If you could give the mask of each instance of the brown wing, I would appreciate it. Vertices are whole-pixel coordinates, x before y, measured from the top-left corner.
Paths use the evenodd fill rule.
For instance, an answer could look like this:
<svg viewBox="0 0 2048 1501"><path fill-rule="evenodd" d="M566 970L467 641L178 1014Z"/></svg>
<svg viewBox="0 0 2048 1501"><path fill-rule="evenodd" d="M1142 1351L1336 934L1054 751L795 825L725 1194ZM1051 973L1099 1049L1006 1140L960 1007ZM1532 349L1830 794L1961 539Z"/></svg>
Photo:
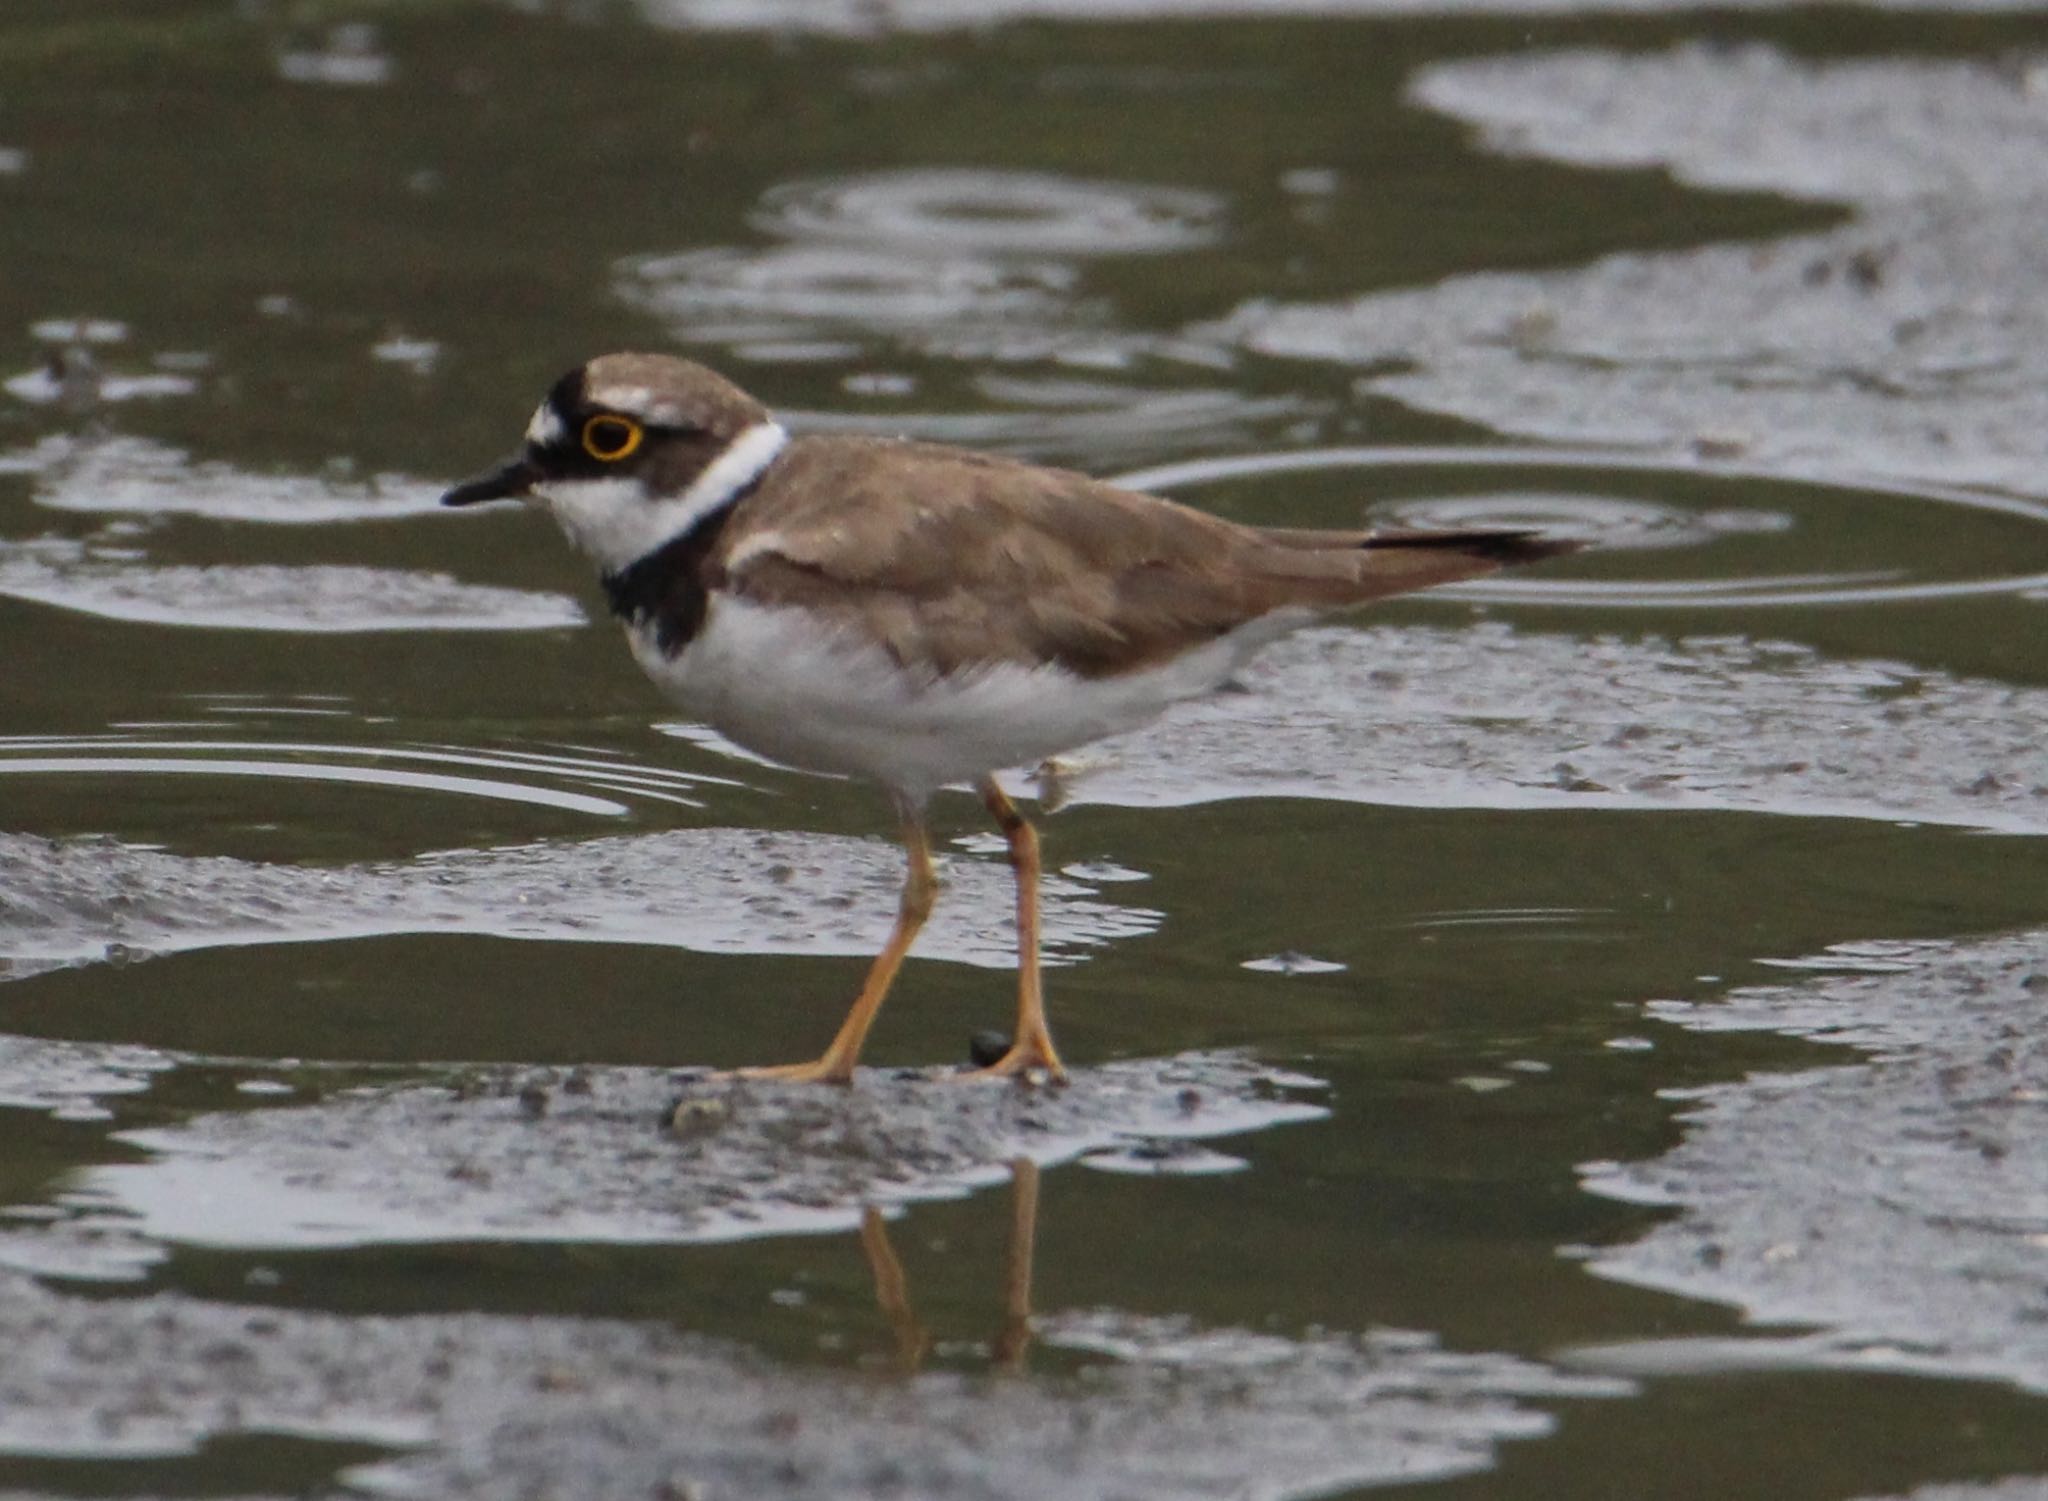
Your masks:
<svg viewBox="0 0 2048 1501"><path fill-rule="evenodd" d="M729 528L713 561L734 593L764 602L799 605L877 636L898 660L939 675L984 662L1055 663L1086 676L1114 675L1150 665L1285 606L1331 609L1478 573L1558 549L1518 533L1406 534L1396 539L1365 533L1262 531L1082 476L943 447L820 436L795 442L744 506L743 524Z"/></svg>

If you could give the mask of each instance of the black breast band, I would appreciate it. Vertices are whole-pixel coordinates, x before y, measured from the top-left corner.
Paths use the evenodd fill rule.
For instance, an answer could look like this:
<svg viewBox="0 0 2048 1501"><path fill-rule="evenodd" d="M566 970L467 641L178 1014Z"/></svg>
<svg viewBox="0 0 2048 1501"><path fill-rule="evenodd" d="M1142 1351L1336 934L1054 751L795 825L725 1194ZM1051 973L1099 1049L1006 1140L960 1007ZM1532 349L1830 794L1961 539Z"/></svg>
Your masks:
<svg viewBox="0 0 2048 1501"><path fill-rule="evenodd" d="M601 577L612 613L633 626L652 620L658 646L665 657L678 655L702 628L707 611L709 585L705 563L736 508L761 482L765 469L737 491L730 501L683 533L617 571L605 571Z"/></svg>

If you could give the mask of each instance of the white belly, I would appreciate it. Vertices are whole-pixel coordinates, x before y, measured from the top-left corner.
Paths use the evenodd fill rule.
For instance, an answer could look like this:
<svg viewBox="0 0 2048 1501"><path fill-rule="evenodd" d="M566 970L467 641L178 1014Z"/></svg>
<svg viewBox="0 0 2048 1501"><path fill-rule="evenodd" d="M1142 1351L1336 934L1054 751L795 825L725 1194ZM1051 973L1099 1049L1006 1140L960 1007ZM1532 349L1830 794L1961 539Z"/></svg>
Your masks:
<svg viewBox="0 0 2048 1501"><path fill-rule="evenodd" d="M1269 617L1149 670L1114 678L1084 678L1060 668L996 664L932 680L901 670L881 648L830 634L804 613L726 598L713 601L703 628L678 657L666 658L644 626L628 632L637 661L674 703L746 749L796 767L870 778L920 803L938 788L1041 759L1149 722L1175 702L1211 691L1262 645L1302 621Z"/></svg>

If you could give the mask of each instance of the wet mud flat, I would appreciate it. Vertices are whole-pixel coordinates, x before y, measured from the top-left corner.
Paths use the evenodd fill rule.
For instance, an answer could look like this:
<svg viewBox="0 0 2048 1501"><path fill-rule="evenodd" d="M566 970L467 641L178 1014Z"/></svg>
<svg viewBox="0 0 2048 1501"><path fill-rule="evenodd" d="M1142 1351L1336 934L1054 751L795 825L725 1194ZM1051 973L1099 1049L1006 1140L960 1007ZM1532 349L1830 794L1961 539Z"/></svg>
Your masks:
<svg viewBox="0 0 2048 1501"><path fill-rule="evenodd" d="M2041 206L2048 151L2038 62L2029 58L1804 60L1770 46L1691 43L1648 54L1566 48L1439 63L1418 70L1408 87L1415 103L1472 125L1488 150L1612 171L1655 166L1708 191L1762 190L1847 211L1847 223L1824 233L1654 253L1619 253L1561 273L1490 272L1319 307L1260 302L1238 310L1223 331L1265 352L1405 369L1367 378L1401 400L1544 440L1742 456L1789 466L1825 464L1835 473L1977 483L2028 496L2043 493L2048 370L2043 364Z"/></svg>
<svg viewBox="0 0 2048 1501"><path fill-rule="evenodd" d="M534 842L500 848L429 851L408 860L319 867L167 852L103 837L61 840L0 834L0 981L51 969L248 944L314 943L395 933L459 934L590 943L647 943L707 952L865 955L892 909L901 858L879 841L705 827L655 834ZM924 937L922 953L988 968L1013 963L1014 939L1002 920L1008 905L1008 873L985 859L949 858L943 875L948 891ZM1092 947L1157 925L1157 913L1096 899L1087 884L1056 873L1045 884L1047 958L1055 966ZM163 757L118 741L0 759L27 770L89 748L92 764L148 771L240 775L247 767L205 756ZM282 761L261 769L276 778L344 773L336 753L295 766ZM514 780L476 787L482 795L516 796L529 790ZM563 795L602 810L619 808L581 794ZM404 772L380 770L372 774L386 785ZM212 750L205 742L185 742L182 749Z"/></svg>
<svg viewBox="0 0 2048 1501"><path fill-rule="evenodd" d="M886 1380L834 1378L785 1369L738 1348L641 1323L462 1316L351 1319L207 1303L166 1295L112 1302L69 1297L11 1278L0 1316L12 1354L1 1384L0 1441L27 1453L178 1454L219 1436L264 1432L390 1446L394 1457L349 1471L341 1488L299 1494L511 1497L786 1496L797 1497L1042 1496L1049 1481L1074 1497L1308 1496L1340 1487L1483 1469L1498 1442L1539 1437L1553 1422L1538 1403L1623 1394L1616 1379L1563 1375L1507 1358L1444 1353L1425 1335L1392 1330L1306 1341L1129 1316L1065 1316L1040 1322L1044 1345L1113 1356L1056 1382L938 1372Z"/></svg>
<svg viewBox="0 0 2048 1501"><path fill-rule="evenodd" d="M1620 1369L1743 1369L1797 1361L1849 1369L1893 1369L2006 1380L2039 1393L2048 1382L2048 1031L2048 930L1977 941L1855 945L1810 959L1814 978L1782 986L1741 989L1714 1003L1660 1003L1650 1013L1678 1027L1708 1032L1769 1031L1854 1050L1858 1061L1707 1086L1676 1096L1685 1138L1672 1152L1651 1161L1584 1165L1586 1187L1598 1194L1674 1208L1674 1216L1637 1242L1592 1253L1588 1266L1600 1275L1735 1305L1758 1326L1816 1326L1813 1333L1721 1341L1652 1343L1587 1354Z"/></svg>
<svg viewBox="0 0 2048 1501"><path fill-rule="evenodd" d="M1291 1337L1108 1310L1067 1310L1032 1319L1027 1305L1031 1218L1016 1225L1009 1320L994 1373L920 1368L924 1348L878 1211L1006 1178L1035 1193L1035 1163L1092 1157L1117 1171L1214 1172L1237 1164L1186 1142L1323 1116L1312 1080L1218 1054L1081 1071L1064 1090L870 1074L844 1092L616 1070L501 1070L462 1083L350 1091L323 1103L202 1118L168 1132L129 1134L156 1162L108 1170L73 1197L81 1216L10 1233L6 1250L61 1277L119 1274L117 1221L128 1220L134 1253L195 1238L256 1247L421 1238L712 1239L862 1225L881 1305L873 1355L893 1377L789 1369L729 1343L644 1322L491 1316L339 1317L165 1295L86 1297L5 1272L0 1325L12 1353L0 1381L0 1447L19 1456L138 1459L193 1453L212 1440L256 1433L390 1448L391 1458L344 1471L346 1493L421 1495L1039 1496L1053 1479L1064 1494L1105 1498L1321 1494L1333 1487L1484 1468L1496 1444L1548 1432L1551 1401L1624 1395L1628 1382L1493 1355L1450 1353L1416 1330ZM1019 1373L1032 1343L1057 1353L1064 1373L1024 1379ZM252 1193L265 1207L260 1224L235 1218Z"/></svg>
<svg viewBox="0 0 2048 1501"><path fill-rule="evenodd" d="M2037 728L2048 719L2048 694L1986 678L1957 676L1892 659L1842 660L1790 642L1707 636L1572 636L1480 623L1459 631L1387 628L1305 633L1271 650L1244 672L1236 690L1177 710L1162 736L1130 735L1076 753L1060 792L1076 801L1160 805L1259 795L1483 807L1742 811L1911 820L2032 834L2048 830L2048 757Z"/></svg>
<svg viewBox="0 0 2048 1501"><path fill-rule="evenodd" d="M476 1240L687 1244L856 1228L867 1210L960 1196L1010 1179L1019 1163L1081 1162L1113 1171L1173 1174L1233 1171L1242 1161L1198 1142L1324 1117L1316 1080L1233 1054L1196 1054L1088 1068L1070 1086L1013 1087L916 1070L862 1072L857 1088L825 1089L652 1069L469 1069L448 1079L343 1087L320 1099L197 1116L178 1126L118 1133L147 1160L98 1168L78 1178L62 1201L67 1213L0 1234L0 1262L114 1278L140 1275L172 1245L291 1248ZM149 1059L29 1045L0 1059L48 1097L74 1107L85 1088L127 1092L144 1068L180 1066L169 1054Z"/></svg>

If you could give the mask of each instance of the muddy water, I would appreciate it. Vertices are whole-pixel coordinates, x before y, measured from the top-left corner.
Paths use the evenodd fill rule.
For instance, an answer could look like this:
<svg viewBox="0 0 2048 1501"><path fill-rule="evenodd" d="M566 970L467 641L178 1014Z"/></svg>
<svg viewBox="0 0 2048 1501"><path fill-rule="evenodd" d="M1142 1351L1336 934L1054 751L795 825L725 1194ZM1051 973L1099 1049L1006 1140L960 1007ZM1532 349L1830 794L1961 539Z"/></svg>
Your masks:
<svg viewBox="0 0 2048 1501"><path fill-rule="evenodd" d="M1496 1496L1778 1496L2024 1496L2048 1486L2048 1052L2048 634L2047 79L2036 21L1964 14L1424 16L1358 7L803 6L658 0L581 7L28 3L0 31L0 1183L0 1491L23 1495L1309 1496L1404 1484ZM940 799L948 890L850 1095L730 1087L707 1069L815 1050L887 925L899 863L874 794L748 761L652 699L578 566L532 517L437 511L437 487L500 453L560 368L623 345L679 349L728 369L801 427L915 433L1123 475L1232 516L1281 524L1539 524L1601 543L1582 559L1300 634L1213 701L1063 763L1045 796L1049 984L1073 1089L952 1093L924 1076L1008 1014L1006 870L971 798Z"/></svg>

